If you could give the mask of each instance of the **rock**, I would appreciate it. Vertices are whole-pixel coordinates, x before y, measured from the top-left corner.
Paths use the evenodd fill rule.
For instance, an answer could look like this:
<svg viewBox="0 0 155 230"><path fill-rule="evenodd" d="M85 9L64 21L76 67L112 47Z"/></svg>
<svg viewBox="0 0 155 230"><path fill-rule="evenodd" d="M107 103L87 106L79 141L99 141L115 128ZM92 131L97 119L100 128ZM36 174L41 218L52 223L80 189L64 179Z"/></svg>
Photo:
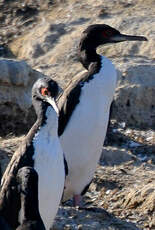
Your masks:
<svg viewBox="0 0 155 230"><path fill-rule="evenodd" d="M112 113L112 117L118 121L126 121L128 127L130 124L131 126L145 128L151 128L155 127L155 103L153 99L155 95L155 79L154 81L155 66L149 62L148 64L145 59L143 61L134 59L136 61L134 62L128 59L128 63L117 64L122 73L119 75L118 86L116 90L114 100Z"/></svg>
<svg viewBox="0 0 155 230"><path fill-rule="evenodd" d="M115 217L109 213L107 212L102 208L95 208L92 210L80 210L73 207L69 207L61 206L59 210L58 214L53 225L52 230L60 230L64 229L69 230L76 230L80 229L87 230L94 230L98 229L109 230L123 230L127 229L134 230L138 230L138 229L134 223L128 222Z"/></svg>
<svg viewBox="0 0 155 230"><path fill-rule="evenodd" d="M140 187L139 185L137 188L130 189L129 193L127 194L126 195L124 200L123 201L123 205L125 208L132 209L134 208L137 209L143 213L153 213L155 210L155 185L154 181L152 181L146 185Z"/></svg>
<svg viewBox="0 0 155 230"><path fill-rule="evenodd" d="M128 151L128 153L125 149L121 149L116 147L107 146L109 147L104 147L102 153L100 160L101 166L102 164L105 165L110 166L119 165L129 161L136 160L138 161L138 159Z"/></svg>
<svg viewBox="0 0 155 230"><path fill-rule="evenodd" d="M149 6L153 4L152 0L148 2L140 1L132 1L128 2L122 1L117 2L111 1L101 1L96 2L89 0L88 3L79 3L77 0L74 4L67 1L66 4L61 3L51 9L49 14L41 18L40 22L31 30L13 41L9 46L12 52L20 59L27 59L33 68L40 70L45 74L49 75L53 74L57 75L56 78L63 88L73 76L84 69L78 61L76 53L81 33L87 26L93 23L103 23L108 24L127 34L143 35L148 37L148 42L126 42L104 46L98 49L98 52L110 58L114 63L118 69L119 74L118 85L115 96L112 117L117 119L120 122L125 121L127 126L131 125L134 126L151 128L155 123L154 111L155 105L153 101L155 94L154 86L155 82L154 74L155 68L153 61L154 57L154 39L152 30L154 19L149 15L153 15L152 10Z"/></svg>
<svg viewBox="0 0 155 230"><path fill-rule="evenodd" d="M21 143L23 141L24 135L23 136L17 137L13 136L11 137L7 136L7 138L1 138L0 136L0 180L2 176L11 158L13 154Z"/></svg>
<svg viewBox="0 0 155 230"><path fill-rule="evenodd" d="M34 70L24 61L20 61L5 59L0 59L0 70L1 68L0 77L0 134L3 136L9 132L14 132L14 134L22 133L28 130L34 121L35 116L32 109L31 94L31 89L34 82L40 77L44 76L44 75Z"/></svg>

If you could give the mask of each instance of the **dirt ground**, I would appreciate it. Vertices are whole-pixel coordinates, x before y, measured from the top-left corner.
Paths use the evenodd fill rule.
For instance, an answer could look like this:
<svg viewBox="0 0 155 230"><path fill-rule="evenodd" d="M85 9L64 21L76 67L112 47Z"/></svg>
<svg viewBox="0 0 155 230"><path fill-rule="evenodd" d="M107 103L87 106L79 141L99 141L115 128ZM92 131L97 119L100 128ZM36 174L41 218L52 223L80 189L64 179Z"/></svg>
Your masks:
<svg viewBox="0 0 155 230"><path fill-rule="evenodd" d="M125 123L118 124L117 122L111 121L100 161L92 183L84 198L84 207L88 208L85 210L78 210L72 207L72 203L68 203L69 206L60 207L59 215L57 216L56 223L53 229L101 229L116 230L114 229L122 230L127 229L131 230L138 229L142 229L146 230L155 229L155 146L152 144L155 143L155 135L153 131L134 130L125 127Z"/></svg>
<svg viewBox="0 0 155 230"><path fill-rule="evenodd" d="M145 131L126 128L124 123L119 124L115 121L111 121L101 158L92 183L88 191L84 197L84 209L79 209L72 207L72 201L68 201L65 205L61 206L55 221L53 228L53 230L59 230L64 229L68 230L81 229L85 230L90 229L103 229L114 230L118 229L122 230L126 229L130 230L139 229L149 230L150 229L155 229L155 146L153 146L155 136L153 130ZM2 174L12 154L16 149L22 140L23 136L19 137L13 137L1 138L0 158Z"/></svg>

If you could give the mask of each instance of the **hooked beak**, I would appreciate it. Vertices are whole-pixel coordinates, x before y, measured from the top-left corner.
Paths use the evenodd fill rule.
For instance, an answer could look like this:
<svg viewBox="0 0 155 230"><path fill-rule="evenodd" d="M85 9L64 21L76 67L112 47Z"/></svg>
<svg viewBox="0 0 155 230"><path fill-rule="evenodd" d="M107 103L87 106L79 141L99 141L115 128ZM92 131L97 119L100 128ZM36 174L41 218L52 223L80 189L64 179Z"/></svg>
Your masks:
<svg viewBox="0 0 155 230"><path fill-rule="evenodd" d="M47 97L46 100L53 108L58 115L59 111L54 98L50 97Z"/></svg>
<svg viewBox="0 0 155 230"><path fill-rule="evenodd" d="M110 40L113 42L117 42L130 41L148 41L146 37L142 36L127 35L121 34L117 34L119 35L114 35L113 38L112 36Z"/></svg>
<svg viewBox="0 0 155 230"><path fill-rule="evenodd" d="M59 96L63 93L63 89L59 86L58 87L58 91L56 96L54 97L50 97L52 96L47 97L46 100L53 108L56 112L58 115L59 113L59 112L58 108L57 103Z"/></svg>

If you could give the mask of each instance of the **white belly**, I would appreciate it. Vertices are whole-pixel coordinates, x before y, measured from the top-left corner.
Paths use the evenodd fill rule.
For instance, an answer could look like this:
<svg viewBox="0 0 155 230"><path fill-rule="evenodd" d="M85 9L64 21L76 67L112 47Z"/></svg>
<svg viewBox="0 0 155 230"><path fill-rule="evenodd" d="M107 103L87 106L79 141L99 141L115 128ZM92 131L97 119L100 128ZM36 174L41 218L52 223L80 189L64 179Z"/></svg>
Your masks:
<svg viewBox="0 0 155 230"><path fill-rule="evenodd" d="M64 200L69 198L76 194L80 194L88 183L91 181L95 171L101 153L102 147L106 133L109 117L109 112L115 89L116 83L116 72L114 67L111 62L104 57L102 61L103 65L103 69L101 73L95 75L94 79L91 80L83 86L82 91L80 98L80 103L76 107L68 124L60 140L65 154L69 169L69 174L67 177L65 185L66 188L64 192Z"/></svg>
<svg viewBox="0 0 155 230"><path fill-rule="evenodd" d="M38 182L39 182L38 190L39 194L39 208L40 214L42 218L46 228L46 230L49 230L52 224L55 217L61 200L64 187L65 173L64 166L64 162L62 148L61 148L59 140L57 136L51 137L48 133L52 130L47 131L47 129L46 124L44 127L40 129L39 134L35 138L33 142L35 151L33 159L34 159L34 167L38 174L39 178Z"/></svg>

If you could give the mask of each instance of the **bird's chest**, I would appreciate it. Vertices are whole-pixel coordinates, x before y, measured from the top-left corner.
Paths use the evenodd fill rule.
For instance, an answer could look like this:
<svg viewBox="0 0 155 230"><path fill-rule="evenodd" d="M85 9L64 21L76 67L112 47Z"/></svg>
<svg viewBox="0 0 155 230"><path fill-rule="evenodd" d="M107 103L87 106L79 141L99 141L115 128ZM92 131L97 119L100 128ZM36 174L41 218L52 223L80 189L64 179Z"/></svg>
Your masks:
<svg viewBox="0 0 155 230"><path fill-rule="evenodd" d="M40 130L38 136L37 134L33 142L34 148L34 153L33 157L34 161L34 167L38 174L38 183L39 203L39 207L40 213L46 227L46 229L49 229L49 227L54 218L63 192L65 172L64 169L63 154L58 137L56 136L49 136L48 132L45 127Z"/></svg>
<svg viewBox="0 0 155 230"><path fill-rule="evenodd" d="M38 174L39 178L39 196L41 200L43 196L44 197L49 196L50 193L53 193L54 186L52 185L58 182L56 182L60 174L60 168L58 167L62 167L62 162L63 156L61 147L59 141L58 137L56 136L49 135L50 129L48 133L48 127L45 126L40 129L38 134L34 139L33 143L34 149L34 153L33 157L34 161L34 167ZM51 183L51 177L52 178L52 182L54 183Z"/></svg>
<svg viewBox="0 0 155 230"><path fill-rule="evenodd" d="M106 69L101 71L97 74L89 81L84 83L84 85L81 90L81 94L79 99L79 103L76 107L72 117L76 116L76 121L79 121L82 126L83 127L87 126L87 130L92 128L96 128L93 126L102 126L103 123L104 125L104 116L106 119L106 114L109 114L109 111L110 105L112 101L114 93L116 81L115 76L112 75L110 79L110 74L109 70L106 70Z"/></svg>
<svg viewBox="0 0 155 230"><path fill-rule="evenodd" d="M54 112L53 114L51 108L49 108L46 114L48 118L45 124L42 126L40 128L36 134L33 140L34 154L33 153L34 166L39 176L39 183L46 183L52 173L56 173L57 167L55 167L55 162L59 160L61 157L62 151L60 145L59 140L57 136L57 131L56 127L57 123L57 118ZM43 178L43 181L41 181L41 178Z"/></svg>
<svg viewBox="0 0 155 230"><path fill-rule="evenodd" d="M59 157L61 151L60 146L58 139L59 138L53 138L49 137L43 133L40 133L36 138L33 143L34 147L34 153L33 157L34 161L34 167L37 172L39 176L39 186L42 187L42 186L47 184L48 185L51 175L56 174L57 176L57 167L54 166L56 166L60 156Z"/></svg>
<svg viewBox="0 0 155 230"><path fill-rule="evenodd" d="M91 79L84 83L84 84L81 91L79 107L81 107L83 111L84 109L88 116L90 116L90 111L93 116L98 113L103 113L108 112L109 108L109 104L110 105L113 98L116 85L117 76L116 71L114 66L110 60L104 57L102 57L101 62L101 66L100 71L92 76Z"/></svg>
<svg viewBox="0 0 155 230"><path fill-rule="evenodd" d="M76 106L73 112L69 122L61 139L65 154L68 155L72 153L68 153L71 148L68 147L68 143L73 146L73 149L80 149L80 156L82 155L81 152L83 152L84 157L86 156L85 152L89 152L89 157L92 153L93 157L97 151L98 153L103 143L106 132L109 117L109 113L110 107L114 94L116 83L116 72L114 67L112 63L108 60L104 59L102 63L104 67L87 82L85 82L81 89L81 93L79 98L79 102ZM77 153L73 155L78 155Z"/></svg>

